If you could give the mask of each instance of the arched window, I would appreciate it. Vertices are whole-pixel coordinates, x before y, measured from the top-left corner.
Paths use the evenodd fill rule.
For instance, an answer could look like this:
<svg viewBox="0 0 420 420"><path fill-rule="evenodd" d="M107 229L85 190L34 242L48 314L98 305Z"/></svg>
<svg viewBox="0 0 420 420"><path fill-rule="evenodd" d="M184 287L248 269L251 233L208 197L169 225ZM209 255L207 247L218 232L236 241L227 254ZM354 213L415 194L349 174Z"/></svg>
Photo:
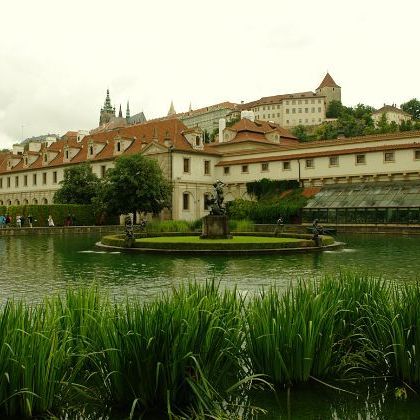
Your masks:
<svg viewBox="0 0 420 420"><path fill-rule="evenodd" d="M89 154L92 155L93 155L93 146L91 146L93 145L89 146Z"/></svg>
<svg viewBox="0 0 420 420"><path fill-rule="evenodd" d="M29 203L27 199L24 199L23 202L24 205L28 205Z"/></svg>
<svg viewBox="0 0 420 420"><path fill-rule="evenodd" d="M7 204L9 207L12 203L10 199L8 201L7 199Z"/></svg>
<svg viewBox="0 0 420 420"><path fill-rule="evenodd" d="M47 203L48 205L48 200L45 198L42 199L42 204L46 205Z"/></svg>
<svg viewBox="0 0 420 420"><path fill-rule="evenodd" d="M0 205L3 206L4 205L3 200L0 200Z"/></svg>
<svg viewBox="0 0 420 420"><path fill-rule="evenodd" d="M33 202L34 205L37 205L38 203L38 199L37 198L33 198L32 202Z"/></svg>
<svg viewBox="0 0 420 420"><path fill-rule="evenodd" d="M17 198L15 201L15 205L20 205L20 202Z"/></svg>
<svg viewBox="0 0 420 420"><path fill-rule="evenodd" d="M195 140L196 146L200 146L201 142L201 140L199 136L196 136Z"/></svg>

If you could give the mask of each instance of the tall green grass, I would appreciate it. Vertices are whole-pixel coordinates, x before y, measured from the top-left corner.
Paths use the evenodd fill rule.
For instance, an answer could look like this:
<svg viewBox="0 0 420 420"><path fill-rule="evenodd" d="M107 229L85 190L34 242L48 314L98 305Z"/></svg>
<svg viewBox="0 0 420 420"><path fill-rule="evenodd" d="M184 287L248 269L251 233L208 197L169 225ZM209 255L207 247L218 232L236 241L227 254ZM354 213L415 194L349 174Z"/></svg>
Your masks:
<svg viewBox="0 0 420 420"><path fill-rule="evenodd" d="M29 417L47 413L54 414L67 407L85 402L121 407L133 413L162 413L172 418L222 418L237 418L244 409L241 405L253 378L261 376L273 384L288 386L316 379L345 377L391 376L414 386L420 386L420 285L410 285L397 288L382 280L356 274L342 274L315 282L300 281L282 293L274 287L245 299L234 290L224 292L213 281L200 286L194 283L183 286L147 303L134 300L118 303L112 301L96 287L68 290L64 295L46 299L41 305L32 306L21 302L8 301L0 310L0 417L10 416Z"/></svg>

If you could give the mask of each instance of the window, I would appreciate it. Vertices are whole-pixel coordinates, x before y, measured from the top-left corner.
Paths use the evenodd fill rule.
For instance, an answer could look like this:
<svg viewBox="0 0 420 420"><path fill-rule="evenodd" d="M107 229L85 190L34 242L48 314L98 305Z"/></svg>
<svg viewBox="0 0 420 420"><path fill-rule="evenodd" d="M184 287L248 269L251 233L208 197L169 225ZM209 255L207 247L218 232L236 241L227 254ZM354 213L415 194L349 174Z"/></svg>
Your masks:
<svg viewBox="0 0 420 420"><path fill-rule="evenodd" d="M338 166L338 156L333 156L329 158L329 166Z"/></svg>
<svg viewBox="0 0 420 420"><path fill-rule="evenodd" d="M295 114L296 113L296 109L294 108L292 108L292 113Z"/></svg>
<svg viewBox="0 0 420 420"><path fill-rule="evenodd" d="M269 163L265 162L261 164L261 171L263 172L267 172L269 169Z"/></svg>
<svg viewBox="0 0 420 420"><path fill-rule="evenodd" d="M212 196L208 193L205 193L203 199L204 210L207 211L205 210L210 210L210 203L209 205L208 201L211 197Z"/></svg>
<svg viewBox="0 0 420 420"><path fill-rule="evenodd" d="M387 162L393 162L395 161L395 157L394 152L385 152L384 155L384 161Z"/></svg>
<svg viewBox="0 0 420 420"><path fill-rule="evenodd" d="M183 169L184 173L189 173L190 171L190 158L184 158L183 161Z"/></svg>
<svg viewBox="0 0 420 420"><path fill-rule="evenodd" d="M356 155L356 164L366 164L366 158L364 154L360 154Z"/></svg>
<svg viewBox="0 0 420 420"><path fill-rule="evenodd" d="M10 177L7 177L7 188L10 188L10 182L11 184L10 180Z"/></svg>
<svg viewBox="0 0 420 420"><path fill-rule="evenodd" d="M43 173L42 174L42 182L44 186L47 182L47 173L45 172Z"/></svg>
<svg viewBox="0 0 420 420"><path fill-rule="evenodd" d="M208 160L204 160L204 174L206 175L210 175L210 161Z"/></svg>
<svg viewBox="0 0 420 420"><path fill-rule="evenodd" d="M306 159L305 162L305 167L308 168L314 168L314 160L312 159Z"/></svg>
<svg viewBox="0 0 420 420"><path fill-rule="evenodd" d="M321 107L318 107L318 113L321 113Z"/></svg>
<svg viewBox="0 0 420 420"><path fill-rule="evenodd" d="M27 166L28 164L28 159L26 156L24 159L24 165Z"/></svg>
<svg viewBox="0 0 420 420"><path fill-rule="evenodd" d="M92 155L93 155L94 151L93 150L93 145L90 145L89 148L89 154Z"/></svg>
<svg viewBox="0 0 420 420"><path fill-rule="evenodd" d="M315 113L315 107L312 107L311 110L312 113Z"/></svg>
<svg viewBox="0 0 420 420"><path fill-rule="evenodd" d="M308 113L309 109L307 108L305 108L305 113Z"/></svg>
<svg viewBox="0 0 420 420"><path fill-rule="evenodd" d="M283 164L283 170L289 170L291 169L291 165L290 161L284 161Z"/></svg>
<svg viewBox="0 0 420 420"><path fill-rule="evenodd" d="M420 150L415 150L414 153L414 159L416 160L420 160Z"/></svg>
<svg viewBox="0 0 420 420"><path fill-rule="evenodd" d="M299 108L298 111L298 113L302 113L302 108Z"/></svg>
<svg viewBox="0 0 420 420"><path fill-rule="evenodd" d="M67 149L65 152L65 159L68 160L69 158L69 152Z"/></svg>
<svg viewBox="0 0 420 420"><path fill-rule="evenodd" d="M26 175L24 175L24 186L26 187L28 184L28 176Z"/></svg>
<svg viewBox="0 0 420 420"><path fill-rule="evenodd" d="M289 114L289 109L287 107L286 111L286 114Z"/></svg>
<svg viewBox="0 0 420 420"><path fill-rule="evenodd" d="M33 174L33 179L32 183L34 186L37 185L37 174Z"/></svg>
<svg viewBox="0 0 420 420"><path fill-rule="evenodd" d="M17 176L15 176L15 187L19 187L19 177Z"/></svg>
<svg viewBox="0 0 420 420"><path fill-rule="evenodd" d="M271 116L271 114L268 114L268 118L272 117Z"/></svg>
<svg viewBox="0 0 420 420"><path fill-rule="evenodd" d="M117 152L120 152L121 150L121 144L118 140L117 145ZM93 153L94 152L90 153L93 154Z"/></svg>
<svg viewBox="0 0 420 420"><path fill-rule="evenodd" d="M195 141L196 146L200 146L201 141L200 143L200 137L198 136L196 136Z"/></svg>
<svg viewBox="0 0 420 420"><path fill-rule="evenodd" d="M248 165L242 165L242 173L248 173Z"/></svg>
<svg viewBox="0 0 420 420"><path fill-rule="evenodd" d="M189 210L189 198L191 196L187 193L183 193L183 210Z"/></svg>
<svg viewBox="0 0 420 420"><path fill-rule="evenodd" d="M224 169L224 175L229 175L230 173L230 168L229 166L225 166Z"/></svg>
<svg viewBox="0 0 420 420"><path fill-rule="evenodd" d="M57 182L57 171L54 171L53 174L53 183L56 184Z"/></svg>
<svg viewBox="0 0 420 420"><path fill-rule="evenodd" d="M46 154L44 154L44 162L46 163L48 160L48 155Z"/></svg>
<svg viewBox="0 0 420 420"><path fill-rule="evenodd" d="M3 186L3 178L0 178L0 187L2 190Z"/></svg>
<svg viewBox="0 0 420 420"><path fill-rule="evenodd" d="M105 165L101 165L101 178L104 178L106 173L106 167Z"/></svg>

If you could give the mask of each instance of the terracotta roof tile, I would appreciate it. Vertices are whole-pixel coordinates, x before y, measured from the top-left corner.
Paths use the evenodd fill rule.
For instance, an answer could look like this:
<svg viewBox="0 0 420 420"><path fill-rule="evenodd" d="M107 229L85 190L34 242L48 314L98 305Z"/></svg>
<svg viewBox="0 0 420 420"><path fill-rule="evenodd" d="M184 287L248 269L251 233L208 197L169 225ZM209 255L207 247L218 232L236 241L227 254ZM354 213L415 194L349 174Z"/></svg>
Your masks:
<svg viewBox="0 0 420 420"><path fill-rule="evenodd" d="M413 149L419 148L420 144L412 143L407 144L399 144L367 147L353 148L338 150L326 150L318 152L308 152L274 156L268 156L264 157L243 159L222 161L216 164L216 166L222 166L237 165L247 163L251 163L275 161L285 161L302 158L324 157L360 153L366 153L378 151L396 150Z"/></svg>
<svg viewBox="0 0 420 420"><path fill-rule="evenodd" d="M336 87L340 88L340 86L336 84L336 83L328 72L327 72L324 78L321 83L317 89L320 89L324 87Z"/></svg>
<svg viewBox="0 0 420 420"><path fill-rule="evenodd" d="M241 109L248 109L257 106L269 104L276 104L282 102L280 101L291 99L291 100L296 99L320 98L324 98L325 97L311 91L307 91L305 92L300 92L287 94L283 94L265 97L263 97L258 100L254 101L241 105Z"/></svg>

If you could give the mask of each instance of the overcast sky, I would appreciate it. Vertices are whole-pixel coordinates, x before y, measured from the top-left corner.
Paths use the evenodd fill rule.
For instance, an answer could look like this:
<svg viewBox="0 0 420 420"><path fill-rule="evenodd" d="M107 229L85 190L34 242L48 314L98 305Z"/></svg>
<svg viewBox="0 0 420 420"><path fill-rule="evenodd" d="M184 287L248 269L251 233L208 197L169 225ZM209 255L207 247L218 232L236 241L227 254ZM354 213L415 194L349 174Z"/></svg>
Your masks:
<svg viewBox="0 0 420 420"><path fill-rule="evenodd" d="M0 51L0 150L28 137L48 133L64 134L67 130L92 129L98 125L99 111L105 99L106 89L110 89L112 103L117 107L129 100L132 114L143 111L148 119L167 114L172 99L177 112L186 111L191 101L193 109L228 100L234 102L255 100L263 96L311 90L315 90L327 71L342 88L342 100L345 105L354 105L360 102L378 107L386 103L400 104L414 97L420 98L419 30L420 0L354 0L350 1L324 0L238 0L182 0L174 1L74 0L70 1L30 0L1 1Z"/></svg>

